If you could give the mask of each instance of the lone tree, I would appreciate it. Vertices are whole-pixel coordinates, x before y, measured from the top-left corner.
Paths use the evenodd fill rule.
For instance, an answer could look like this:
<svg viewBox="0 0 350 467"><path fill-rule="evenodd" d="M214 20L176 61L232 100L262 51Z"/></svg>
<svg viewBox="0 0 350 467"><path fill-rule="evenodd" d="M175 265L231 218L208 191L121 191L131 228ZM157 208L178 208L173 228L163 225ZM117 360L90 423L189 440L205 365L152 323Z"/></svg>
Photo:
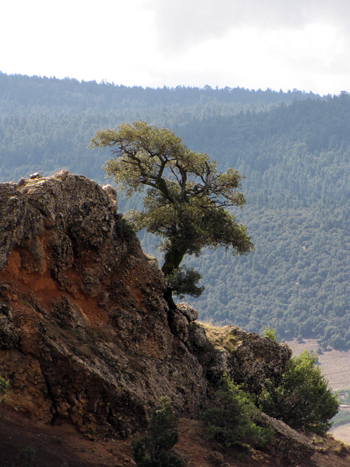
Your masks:
<svg viewBox="0 0 350 467"><path fill-rule="evenodd" d="M131 124L121 124L116 131L112 129L98 130L91 140L89 147L111 147L115 157L107 161L103 167L108 176L113 176L115 182L129 197L147 187L143 212L132 211L131 216L136 229L145 229L149 232L164 238L161 248L165 253L162 269L169 285L166 297L170 305L174 304L172 300L172 292L179 295L188 294L198 297L205 288L196 286L201 276L191 268L179 268L185 254L198 256L203 248L223 246L232 250L232 254L248 254L254 247L246 231L246 227L236 222L234 216L226 210L233 206L243 206L245 199L239 190L242 177L236 170L229 168L223 173L217 171L216 161L210 161L208 155L189 150L175 133L165 128L156 128L142 121Z"/></svg>

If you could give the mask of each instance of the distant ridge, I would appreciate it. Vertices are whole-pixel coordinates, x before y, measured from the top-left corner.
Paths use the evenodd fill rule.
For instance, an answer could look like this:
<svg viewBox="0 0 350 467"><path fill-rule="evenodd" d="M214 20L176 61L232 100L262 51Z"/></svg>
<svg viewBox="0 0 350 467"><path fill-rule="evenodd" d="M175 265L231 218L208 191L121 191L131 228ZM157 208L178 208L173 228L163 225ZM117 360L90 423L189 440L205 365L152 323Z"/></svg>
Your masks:
<svg viewBox="0 0 350 467"><path fill-rule="evenodd" d="M251 90L239 87L233 88L228 87L214 89L207 85L203 88L179 86L173 88L165 87L156 89L148 87L116 85L105 81L98 83L94 81L80 81L76 79L66 78L62 79L14 74L10 75L0 72L0 115L16 112L22 113L27 111L31 113L42 111L49 112L53 107L57 111L68 111L70 114L89 111L109 112L126 107L134 109L139 108L162 106L185 106L202 105L214 102L221 104L237 105L260 104L265 105L282 103L289 103L295 100L316 99L321 97L311 92L308 93L294 89L287 92L268 90Z"/></svg>

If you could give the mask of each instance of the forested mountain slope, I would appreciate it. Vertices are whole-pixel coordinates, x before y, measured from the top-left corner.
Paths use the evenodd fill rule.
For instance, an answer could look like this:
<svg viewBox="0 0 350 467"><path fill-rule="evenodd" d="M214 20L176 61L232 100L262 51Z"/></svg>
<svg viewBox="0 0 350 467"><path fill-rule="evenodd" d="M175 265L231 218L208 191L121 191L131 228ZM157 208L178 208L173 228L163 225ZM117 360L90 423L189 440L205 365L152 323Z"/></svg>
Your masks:
<svg viewBox="0 0 350 467"><path fill-rule="evenodd" d="M228 117L221 116L188 122L184 125L175 125L175 131L192 147L199 151L204 151L217 159L221 167L233 166L246 176L244 191L250 205L277 207L287 207L310 206L320 201L330 204L344 205L349 196L349 192L350 98L345 92L341 96L319 100L296 101L288 107L283 105L269 111L254 113L250 112Z"/></svg>
<svg viewBox="0 0 350 467"><path fill-rule="evenodd" d="M350 347L350 308L349 304L350 288L350 252L349 207L333 209L325 207L324 209L316 208L255 209L249 207L242 218L252 236L257 251L245 258L233 258L223 251L217 252L206 252L198 259L191 259L188 264L197 268L201 271L206 288L202 296L196 300L196 305L202 312L202 318L225 324L233 322L247 330L258 331L264 326L270 325L277 330L278 337L288 339L293 337L318 338L322 347L329 344L337 348Z"/></svg>
<svg viewBox="0 0 350 467"><path fill-rule="evenodd" d="M104 184L104 174L100 167L110 155L109 151L87 150L87 144L97 128L115 127L120 122L143 119L152 124L172 128L194 151L204 151L217 160L220 168L232 166L246 176L243 188L247 201L246 209L235 214L247 225L257 250L246 258L233 258L223 251L207 251L199 258L188 258L185 264L196 267L202 274L206 290L200 298L191 302L200 310L201 318L223 323L233 323L251 331L260 331L264 324L276 327L280 338L313 336L320 339L320 345L329 344L339 348L350 347L349 262L350 239L348 202L350 195L350 98L345 92L339 96L322 98L299 92L279 93L226 88L222 90L207 88L146 89L64 80L0 75L0 181L16 180L35 171L47 176L62 168L85 175ZM119 195L119 204L124 209L143 206L140 198L125 203ZM155 251L155 241L148 235L143 235L143 246L151 253Z"/></svg>
<svg viewBox="0 0 350 467"><path fill-rule="evenodd" d="M206 290L196 303L205 318L224 323L233 322L252 331L259 331L264 324L276 327L280 338L303 337L317 337L323 347L328 344L338 348L350 347L349 264L350 231L348 206L350 179L350 97L343 93L341 96L317 101L295 102L289 107L282 106L267 113L248 114L198 123L195 131L187 124L185 138L192 134L196 135L195 148L213 154L217 147L216 155L222 167L233 166L246 176L244 188L248 203L240 217L251 234L257 250L246 258L233 258L223 252L207 252L199 259L192 259L187 263L201 270Z"/></svg>

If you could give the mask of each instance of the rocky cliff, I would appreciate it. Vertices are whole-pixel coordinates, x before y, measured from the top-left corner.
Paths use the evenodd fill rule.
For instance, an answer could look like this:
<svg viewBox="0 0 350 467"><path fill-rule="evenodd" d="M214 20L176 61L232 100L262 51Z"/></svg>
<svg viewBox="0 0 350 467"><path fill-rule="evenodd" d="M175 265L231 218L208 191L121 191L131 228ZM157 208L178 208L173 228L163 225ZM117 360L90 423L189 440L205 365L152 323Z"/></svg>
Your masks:
<svg viewBox="0 0 350 467"><path fill-rule="evenodd" d="M269 339L228 326L218 333L214 328L196 323L198 312L182 302L175 310L169 310L163 296L166 289L166 283L156 261L144 254L134 233L117 209L115 192L110 186L103 187L84 177L61 171L53 176L44 178L36 174L17 183L0 183L0 375L9 380L12 385L6 396L7 406L32 419L51 424L61 421L72 423L82 432L125 438L145 425L152 409L163 395L169 397L178 416L198 418L213 394L213 389L225 371L237 382L243 382L253 392L258 392L266 378L280 378L286 363L291 355L290 349Z"/></svg>

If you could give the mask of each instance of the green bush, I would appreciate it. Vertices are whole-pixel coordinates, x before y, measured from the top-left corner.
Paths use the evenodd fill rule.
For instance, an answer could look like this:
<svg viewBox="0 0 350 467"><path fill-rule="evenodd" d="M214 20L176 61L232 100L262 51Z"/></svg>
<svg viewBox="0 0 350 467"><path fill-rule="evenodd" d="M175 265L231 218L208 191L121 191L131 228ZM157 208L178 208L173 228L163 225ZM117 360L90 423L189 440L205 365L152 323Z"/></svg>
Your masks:
<svg viewBox="0 0 350 467"><path fill-rule="evenodd" d="M270 326L263 326L263 331L262 335L265 337L267 337L277 342L276 333L275 329L274 329Z"/></svg>
<svg viewBox="0 0 350 467"><path fill-rule="evenodd" d="M270 380L266 381L262 392L259 398L258 404L262 411L275 418L280 419L293 428L323 434L330 428L331 424L330 419L338 412L339 402L337 396L333 394L331 390L328 386L328 382L322 374L320 370L316 365L317 356L313 355L309 351L305 351L297 357L291 358L287 364L283 374L281 383L277 385Z"/></svg>
<svg viewBox="0 0 350 467"><path fill-rule="evenodd" d="M117 230L119 235L123 237L124 240L128 243L132 242L136 237L136 234L133 226L127 217L119 217L117 221Z"/></svg>
<svg viewBox="0 0 350 467"><path fill-rule="evenodd" d="M228 378L224 378L222 382L223 386L217 393L220 404L218 407L208 409L202 416L207 425L207 432L208 438L223 444L227 447L238 445L248 447L253 446L260 447L266 444L272 437L274 432L272 428L264 428L257 426L260 415L260 411L254 404L250 395L243 391L240 387L233 384Z"/></svg>
<svg viewBox="0 0 350 467"><path fill-rule="evenodd" d="M168 398L162 398L160 407L154 410L145 436L141 439L132 443L134 457L137 467L184 467L184 461L171 449L178 441L177 420L172 410L170 402Z"/></svg>

